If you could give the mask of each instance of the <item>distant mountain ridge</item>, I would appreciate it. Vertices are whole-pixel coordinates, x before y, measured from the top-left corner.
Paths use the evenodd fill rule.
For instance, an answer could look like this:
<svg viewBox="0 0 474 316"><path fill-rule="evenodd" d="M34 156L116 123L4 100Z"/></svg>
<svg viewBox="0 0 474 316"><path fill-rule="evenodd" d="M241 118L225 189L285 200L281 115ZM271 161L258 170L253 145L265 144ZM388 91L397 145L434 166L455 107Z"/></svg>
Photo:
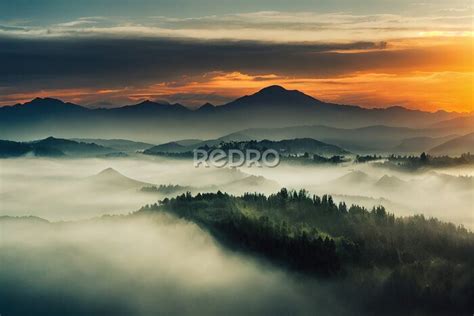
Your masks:
<svg viewBox="0 0 474 316"><path fill-rule="evenodd" d="M474 153L474 132L466 135L455 138L448 141L430 149L428 153L435 155L451 155L458 156L465 153Z"/></svg>
<svg viewBox="0 0 474 316"><path fill-rule="evenodd" d="M122 139L104 139L82 138L77 139L70 139L78 142L89 143L93 143L102 146L125 152L134 152L152 147L154 145L149 143L138 142Z"/></svg>
<svg viewBox="0 0 474 316"><path fill-rule="evenodd" d="M415 128L432 126L437 123L458 118L464 114L439 111L434 113L408 109L401 107L392 107L384 109L368 109L357 106L336 104L325 102L296 90L287 90L279 86L270 86L250 95L241 97L231 102L218 106L206 104L196 110L192 110L180 104L159 103L147 100L139 103L115 108L97 108L93 109L51 98L38 98L23 104L0 107L0 133L4 139L21 140L43 138L49 135L59 135L66 138L119 138L139 140L153 143L190 138L210 139L244 129L253 128L274 128L284 126L307 125L324 125L340 128L358 128L373 125L384 125Z"/></svg>
<svg viewBox="0 0 474 316"><path fill-rule="evenodd" d="M261 150L273 149L284 155L294 155L307 153L321 155L341 155L350 154L350 152L337 146L309 138L286 139L278 141L264 140L259 141L251 140L241 140L242 138L246 139L248 137L241 137L241 139L234 139L228 138L228 142L223 140L227 138L222 138L214 140L204 141L187 146L183 146L176 142L172 142L159 145L150 148L144 151L144 153L152 155L166 153L183 153L190 152L198 148L211 149L215 148L226 149L244 149L249 148Z"/></svg>
<svg viewBox="0 0 474 316"><path fill-rule="evenodd" d="M311 107L315 105L328 105L328 104L303 93L297 90L287 90L280 86L274 85L262 89L258 92L254 94L241 97L231 102L221 106L221 109L229 109L234 108L236 109L241 107L250 106L256 107L261 106L265 107L269 104L274 107L279 106L307 107Z"/></svg>
<svg viewBox="0 0 474 316"><path fill-rule="evenodd" d="M407 138L402 140L399 145L392 149L393 153L418 153L427 151L436 146L440 145L445 142L455 138L460 135L446 135L448 136L436 137L429 137L427 136Z"/></svg>
<svg viewBox="0 0 474 316"><path fill-rule="evenodd" d="M303 126L299 126L275 128L260 128L246 129L223 137L230 139L243 135L251 139L258 140L262 140L266 139L276 141L287 139L300 138L312 138L327 143L339 146L353 152L380 152L393 153L395 147L400 146L406 139L417 138L432 138L436 137L438 141L451 134L452 129L420 129L401 127L394 127L381 125L377 125L359 128L339 128L322 125L307 125ZM424 142L415 141L415 147L411 147L410 150L417 151L427 150Z"/></svg>
<svg viewBox="0 0 474 316"><path fill-rule="evenodd" d="M97 174L84 179L85 182L95 186L110 190L137 190L143 187L151 185L150 183L142 182L128 177L122 174L116 170L110 167L101 171Z"/></svg>
<svg viewBox="0 0 474 316"><path fill-rule="evenodd" d="M30 142L19 142L0 140L0 157L3 158L27 156L54 157L72 156L77 157L108 155L117 151L114 149L98 145L94 143L77 142L72 140L49 137L44 139Z"/></svg>
<svg viewBox="0 0 474 316"><path fill-rule="evenodd" d="M435 123L430 127L439 128L452 128L474 126L474 114L473 116L471 111L471 115L464 116L451 119Z"/></svg>

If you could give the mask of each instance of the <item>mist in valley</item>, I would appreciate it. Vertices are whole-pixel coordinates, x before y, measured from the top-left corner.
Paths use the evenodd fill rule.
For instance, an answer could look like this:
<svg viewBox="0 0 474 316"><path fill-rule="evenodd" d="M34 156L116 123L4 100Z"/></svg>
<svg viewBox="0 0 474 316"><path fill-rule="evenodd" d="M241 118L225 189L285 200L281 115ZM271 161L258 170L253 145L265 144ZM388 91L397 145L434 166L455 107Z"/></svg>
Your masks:
<svg viewBox="0 0 474 316"><path fill-rule="evenodd" d="M303 188L316 195L331 194L336 201L344 201L348 204L356 204L371 208L378 205L383 205L391 212L399 216L422 214L427 217L434 217L473 229L474 229L474 170L473 166L427 170L419 172L403 172L381 167L374 163L358 164L348 163L343 165L303 166L288 164L282 164L276 168L249 168L242 171L277 181L282 186L297 190Z"/></svg>
<svg viewBox="0 0 474 316"><path fill-rule="evenodd" d="M0 316L89 316L216 315L429 316L474 315L474 153L472 1L188 1L87 1L0 1Z"/></svg>
<svg viewBox="0 0 474 316"><path fill-rule="evenodd" d="M26 216L31 215L37 216L50 220L65 220L90 218L106 214L125 214L135 211L145 204L153 203L165 197L162 193L151 194L142 192L141 188L156 185L175 185L182 186L184 190L216 191L220 189L233 189L234 193L245 192L247 183L243 180L251 176L238 170L194 168L192 162L141 156L137 158L113 159L86 158L82 159L53 159L31 158L9 159L2 160L0 171L0 215ZM279 186L274 183L269 187L273 191L278 190ZM269 192L267 188L262 188L263 192Z"/></svg>
<svg viewBox="0 0 474 316"><path fill-rule="evenodd" d="M207 233L194 224L163 214L151 216L116 217L77 222L51 223L34 219L0 219L0 249L1 255L0 284L0 308L4 314L93 315L211 315L312 314L316 311L338 315L349 315L354 306L340 303L335 292L337 287L335 283L305 279L247 256L225 250ZM26 300L29 304L20 304Z"/></svg>
<svg viewBox="0 0 474 316"><path fill-rule="evenodd" d="M382 204L391 212L399 216L423 214L427 217L435 217L474 229L474 212L472 208L474 200L473 170L472 166L417 172L403 172L381 167L372 163L358 164L350 163L334 165L328 164L307 166L282 162L277 168L195 168L191 160L137 155L133 157L109 159L101 158L64 159L24 158L2 160L0 171L0 215L26 216L32 215L51 220L85 219L106 214L126 214L137 210L144 205L188 191L194 193L224 191L238 196L246 192L274 193L283 187L296 190L305 189L316 195L331 194L336 201L344 201L348 204L357 204L370 208ZM144 192L143 187L174 185L177 189L165 192Z"/></svg>
<svg viewBox="0 0 474 316"><path fill-rule="evenodd" d="M145 205L189 191L194 193L222 191L237 195L249 192L275 193L282 187L298 190L304 188L311 194L331 194L336 202L343 201L371 208L383 204L388 211L399 216L422 214L463 225L472 230L474 226L473 210L474 190L472 183L473 170L467 167L423 172L398 172L372 164L302 165L283 162L275 168L195 168L190 159L171 159L137 154L126 158L84 158L80 159L27 157L1 160L0 173L0 312L18 314L83 315L153 315L157 314L176 315L239 315L286 314L313 315L315 311L332 315L351 315L360 311L367 312L366 296L348 295L347 283L341 279L309 278L277 265L254 254L229 250L208 231L194 223L161 212L151 215L131 214ZM143 190L143 188L159 188L172 185L170 190Z"/></svg>

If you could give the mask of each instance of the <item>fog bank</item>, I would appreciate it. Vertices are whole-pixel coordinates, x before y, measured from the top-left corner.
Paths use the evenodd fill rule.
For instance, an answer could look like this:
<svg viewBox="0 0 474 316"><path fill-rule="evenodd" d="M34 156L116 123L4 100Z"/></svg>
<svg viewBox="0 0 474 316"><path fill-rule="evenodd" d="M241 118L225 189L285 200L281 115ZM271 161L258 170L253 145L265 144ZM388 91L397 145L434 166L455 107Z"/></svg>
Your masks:
<svg viewBox="0 0 474 316"><path fill-rule="evenodd" d="M95 315L158 315L309 315L318 310L324 314L347 315L350 309L338 303L331 287L320 282L305 280L251 258L224 250L210 236L195 225L163 214L153 216L138 216L122 218L110 218L82 222L53 224L34 220L0 219L0 250L1 254L0 277L0 310L7 315L29 314L66 315L82 314Z"/></svg>

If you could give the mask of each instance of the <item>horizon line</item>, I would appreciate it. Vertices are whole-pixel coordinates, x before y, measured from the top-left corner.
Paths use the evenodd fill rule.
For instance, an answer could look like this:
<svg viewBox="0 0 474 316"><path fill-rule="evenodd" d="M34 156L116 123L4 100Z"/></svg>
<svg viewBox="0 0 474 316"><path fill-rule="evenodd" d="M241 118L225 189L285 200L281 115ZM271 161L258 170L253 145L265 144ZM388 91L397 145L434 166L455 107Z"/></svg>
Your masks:
<svg viewBox="0 0 474 316"><path fill-rule="evenodd" d="M283 85L275 84L266 86L250 94L239 96L225 103L217 104L207 101L197 106L192 106L177 102L172 103L165 99L152 99L146 98L137 100L136 103L116 104L107 101L103 101L103 105L112 105L109 107L101 107L101 101L93 103L85 103L69 101L65 98L50 96L38 96L23 102L18 102L14 104L0 104L0 108L9 107L13 107L33 102L36 100L45 100L49 99L61 102L65 104L69 103L78 106L91 110L110 110L139 105L146 102L154 103L160 105L180 106L192 111L196 111L205 106L212 106L216 108L218 107L225 106L239 99L257 94L270 88L277 88L289 92L298 92L312 98L316 101L335 106L346 106L359 108L367 110L384 110L400 108L409 111L413 111L429 113L440 113L440 112L472 115L474 111L449 111L445 109L439 109L432 111L412 108L400 105L393 105L385 107L367 107L354 104L348 104L329 102L324 101L300 90L296 89L288 89L283 86Z"/></svg>

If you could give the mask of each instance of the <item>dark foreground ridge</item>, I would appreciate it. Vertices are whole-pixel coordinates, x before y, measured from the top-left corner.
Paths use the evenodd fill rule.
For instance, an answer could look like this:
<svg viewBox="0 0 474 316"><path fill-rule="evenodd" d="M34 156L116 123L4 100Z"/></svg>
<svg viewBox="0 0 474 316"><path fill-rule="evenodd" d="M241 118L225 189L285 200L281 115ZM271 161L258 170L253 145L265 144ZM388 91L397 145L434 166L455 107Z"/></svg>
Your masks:
<svg viewBox="0 0 474 316"><path fill-rule="evenodd" d="M310 196L303 190L298 192L283 190L267 197L261 194L248 194L238 197L219 192L193 195L189 193L170 199L166 199L157 204L143 207L137 214L166 212L194 222L211 232L218 240L231 249L252 254L296 272L312 277L342 280L346 283L347 295L361 296L361 303L371 312L392 310L392 314L420 312L424 314L467 314L474 309L474 276L474 234L461 227L420 216L396 218L381 206L368 210L355 204L349 207L344 203L335 204L330 196Z"/></svg>

